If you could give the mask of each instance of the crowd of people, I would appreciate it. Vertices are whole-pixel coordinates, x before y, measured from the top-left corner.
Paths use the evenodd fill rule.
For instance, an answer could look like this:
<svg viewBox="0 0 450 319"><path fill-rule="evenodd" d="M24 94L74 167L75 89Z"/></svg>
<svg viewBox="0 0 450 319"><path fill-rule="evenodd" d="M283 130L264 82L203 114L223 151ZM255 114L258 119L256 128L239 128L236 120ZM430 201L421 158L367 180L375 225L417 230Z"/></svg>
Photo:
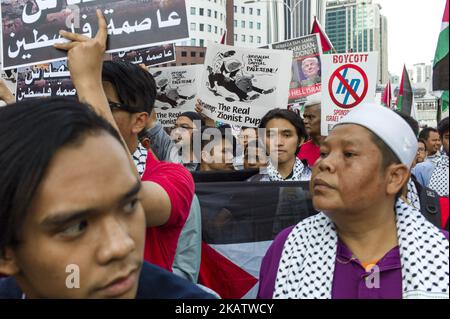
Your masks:
<svg viewBox="0 0 450 319"><path fill-rule="evenodd" d="M154 107L157 91L155 80L145 68L126 62L102 61L107 39L107 26L102 14L98 11L99 31L93 39L67 32L61 34L71 42L54 45L58 49L67 51L71 79L77 91L78 100L57 98L27 100L15 103L4 85L0 84L0 97L9 104L0 109L0 272L0 298L221 298L220 294L198 283L202 244L201 209L195 190L193 174L208 172L254 171L248 182L309 182L312 203L319 213L281 231L275 238L262 262L259 280L258 298L449 298L448 192L449 118L442 119L436 128L419 129L418 123L409 116L378 105L363 105L349 114L326 136L321 135L321 95L317 94L309 97L302 117L284 108L274 108L263 117L258 128L243 127L234 135L230 126L217 123L203 114L199 102L195 111L182 113L173 128L167 130L158 122ZM67 277L69 265L76 265L81 273L77 289L68 289Z"/></svg>

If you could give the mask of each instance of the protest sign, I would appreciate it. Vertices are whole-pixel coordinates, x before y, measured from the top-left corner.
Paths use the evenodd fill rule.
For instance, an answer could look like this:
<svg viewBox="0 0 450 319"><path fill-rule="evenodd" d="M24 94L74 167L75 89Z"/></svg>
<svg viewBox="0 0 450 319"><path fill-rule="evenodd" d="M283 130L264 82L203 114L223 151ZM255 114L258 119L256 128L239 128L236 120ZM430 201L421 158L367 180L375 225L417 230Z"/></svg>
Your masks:
<svg viewBox="0 0 450 319"><path fill-rule="evenodd" d="M58 34L61 29L79 33L89 37L94 37L98 29L96 13L96 8L101 9L108 26L108 43L107 52L115 52L159 45L189 39L189 33L185 0L173 0L169 1L159 0L148 1L126 0L115 1L103 0L2 0L1 5L2 31L2 55L3 67L7 69L59 60L66 57L66 53L52 47L54 43L66 41Z"/></svg>
<svg viewBox="0 0 450 319"><path fill-rule="evenodd" d="M9 70L4 70L3 71L1 61L0 63L1 79L3 80L7 87L12 93L15 97L16 94L17 78L17 70L13 69ZM4 106L6 104L5 102L0 100L0 106Z"/></svg>
<svg viewBox="0 0 450 319"><path fill-rule="evenodd" d="M285 50L293 50L292 77L290 84L289 97L289 104L301 103L305 101L306 96L317 93L321 91L321 63L320 57L322 53L322 50L318 34L312 34L292 40L271 44L271 48Z"/></svg>
<svg viewBox="0 0 450 319"><path fill-rule="evenodd" d="M70 78L70 72L67 66L67 61L63 60L26 67L19 68L18 71L16 96L18 101L20 101L31 98L44 97L76 97L76 91Z"/></svg>
<svg viewBox="0 0 450 319"><path fill-rule="evenodd" d="M209 43L204 65L202 83L199 93L204 114L215 120L232 125L237 125L254 127L258 126L262 117L270 110L278 107L283 108L287 107L289 83L291 76L290 72L292 61L292 51L260 49L241 48L217 44Z"/></svg>
<svg viewBox="0 0 450 319"><path fill-rule="evenodd" d="M183 66L159 68L150 68L149 71L154 78L157 86L157 94L155 104L155 109L159 122L165 127L172 127L175 123L178 116L183 112L195 110L196 97L200 84L201 73L203 69L203 65L191 65L187 66Z"/></svg>
<svg viewBox="0 0 450 319"><path fill-rule="evenodd" d="M352 110L364 102L374 102L377 78L378 52L370 52L368 53L353 53L326 55L322 55L322 82L323 86L322 93L321 118L321 134L326 137L330 130L346 115Z"/></svg>
<svg viewBox="0 0 450 319"><path fill-rule="evenodd" d="M168 44L164 45L147 48L119 52L110 54L112 61L125 61L130 62L134 64L143 64L148 67L149 66L154 66L175 61L176 59L175 48L174 44Z"/></svg>

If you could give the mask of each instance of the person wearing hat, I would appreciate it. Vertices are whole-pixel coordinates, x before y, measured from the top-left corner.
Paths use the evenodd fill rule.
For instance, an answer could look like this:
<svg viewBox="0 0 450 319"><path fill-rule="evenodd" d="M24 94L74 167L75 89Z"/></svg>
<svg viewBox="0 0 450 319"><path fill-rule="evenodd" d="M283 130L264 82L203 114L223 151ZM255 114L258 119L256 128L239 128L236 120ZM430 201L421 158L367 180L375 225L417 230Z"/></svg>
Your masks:
<svg viewBox="0 0 450 319"><path fill-rule="evenodd" d="M299 152L296 156L301 160L306 160L309 167L312 167L317 160L320 156L320 144L323 139L321 132L321 95L319 92L308 97L306 102L304 106L304 111L303 116L305 127L309 137L309 140L302 145Z"/></svg>
<svg viewBox="0 0 450 319"><path fill-rule="evenodd" d="M343 119L330 133L321 146L321 156L314 167L310 187L314 207L321 212L281 232L273 242L262 262L258 297L263 298L325 299L418 298L449 298L449 247L448 234L429 223L418 210L404 202L400 197L403 186L408 182L410 169L417 150L417 139L408 124L391 110L380 105L362 104Z"/></svg>

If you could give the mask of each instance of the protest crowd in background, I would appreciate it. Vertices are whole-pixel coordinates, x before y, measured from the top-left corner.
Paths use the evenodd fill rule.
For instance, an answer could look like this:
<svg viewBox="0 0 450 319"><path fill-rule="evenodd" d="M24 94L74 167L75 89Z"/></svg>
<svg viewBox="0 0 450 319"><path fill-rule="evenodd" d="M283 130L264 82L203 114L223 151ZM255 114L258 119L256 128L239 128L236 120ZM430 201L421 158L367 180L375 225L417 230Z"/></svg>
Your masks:
<svg viewBox="0 0 450 319"><path fill-rule="evenodd" d="M321 32L259 49L246 49L209 42L204 65L156 67L152 60L168 61L174 56L176 35L188 29L184 1L174 1L173 14L158 10L150 16L161 28L145 42L165 45L130 53L116 53L119 49L142 45L125 27L108 31L108 16L86 3L93 29L82 34L63 32L59 36L71 41L54 41L44 52L41 38L30 44L23 28L24 42L2 42L3 68L16 74L15 92L7 84L8 79L0 80L0 99L7 105L0 108L0 299L48 298L277 299L449 298L449 116L440 118L436 127L421 127L412 114L406 91L402 91L396 105L375 100L377 53L336 55ZM151 4L140 3L134 14L143 21L130 26L136 32L146 32L148 21L136 12ZM30 24L39 22L32 10L24 13ZM29 46L32 62L19 60ZM345 79L356 76L363 74L361 85ZM11 1L6 1L1 12L8 12ZM446 86L439 89L448 91L448 68ZM19 55L10 54L15 45Z"/></svg>

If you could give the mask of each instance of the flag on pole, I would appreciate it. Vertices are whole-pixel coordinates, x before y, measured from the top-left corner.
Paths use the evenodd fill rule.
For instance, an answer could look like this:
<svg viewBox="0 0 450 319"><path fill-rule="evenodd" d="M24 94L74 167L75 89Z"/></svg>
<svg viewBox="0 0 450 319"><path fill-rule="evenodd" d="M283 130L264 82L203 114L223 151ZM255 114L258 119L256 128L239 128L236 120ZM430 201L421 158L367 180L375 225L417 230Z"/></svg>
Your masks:
<svg viewBox="0 0 450 319"><path fill-rule="evenodd" d="M388 83L387 83L382 96L381 101L382 104L389 108L392 108L392 95L391 84L390 79Z"/></svg>
<svg viewBox="0 0 450 319"><path fill-rule="evenodd" d="M318 33L320 37L322 48L324 53L333 50L331 51L336 51L333 46L327 35L323 30L319 22L314 15L314 20L312 28L311 34Z"/></svg>
<svg viewBox="0 0 450 319"><path fill-rule="evenodd" d="M435 55L433 66L433 91L444 90L449 90L449 1L447 0L444 12L441 29L436 50Z"/></svg>
<svg viewBox="0 0 450 319"><path fill-rule="evenodd" d="M223 35L220 41L220 44L226 44L226 39L227 31L225 30Z"/></svg>
<svg viewBox="0 0 450 319"><path fill-rule="evenodd" d="M413 94L411 85L408 73L407 74L406 66L404 66L402 77L400 84L399 91L396 104L397 110L398 110L403 113L408 115L412 115L411 114L413 99Z"/></svg>

